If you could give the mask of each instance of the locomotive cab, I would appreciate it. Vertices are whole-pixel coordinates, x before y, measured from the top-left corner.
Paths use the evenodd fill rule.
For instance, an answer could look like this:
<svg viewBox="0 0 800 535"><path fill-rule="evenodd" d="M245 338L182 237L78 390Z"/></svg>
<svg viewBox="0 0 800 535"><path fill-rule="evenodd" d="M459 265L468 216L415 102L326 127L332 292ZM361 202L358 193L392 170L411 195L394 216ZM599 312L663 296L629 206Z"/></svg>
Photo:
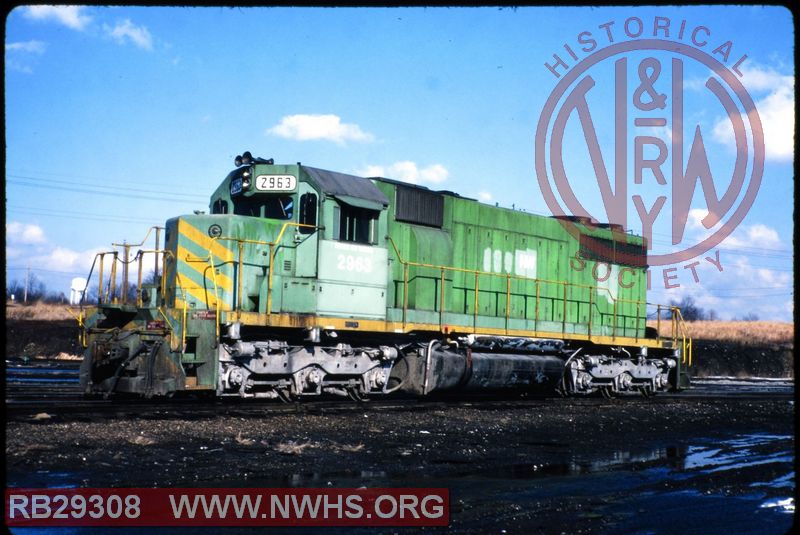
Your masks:
<svg viewBox="0 0 800 535"><path fill-rule="evenodd" d="M388 198L368 179L300 165L275 165L272 159L255 158L246 153L236 159L237 168L230 172L211 197L210 215L183 216L167 223L167 247L180 257L184 249L200 246L221 259L214 271L222 281L220 306L224 310L240 310L244 312L330 315L379 319L385 319L387 276L386 230ZM193 301L195 307L210 304L207 300ZM169 242L177 236L178 244Z"/></svg>

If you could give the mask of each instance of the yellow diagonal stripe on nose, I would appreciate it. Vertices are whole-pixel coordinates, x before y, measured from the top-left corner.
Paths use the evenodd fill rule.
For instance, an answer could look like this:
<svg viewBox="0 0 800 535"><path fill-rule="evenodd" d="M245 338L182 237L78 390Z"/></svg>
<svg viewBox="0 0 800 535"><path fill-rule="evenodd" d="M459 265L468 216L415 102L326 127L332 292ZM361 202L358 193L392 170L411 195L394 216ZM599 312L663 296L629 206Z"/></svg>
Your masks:
<svg viewBox="0 0 800 535"><path fill-rule="evenodd" d="M180 220L178 226L180 236L179 245L181 241L190 243L195 246L197 250L205 252L201 257L181 245L177 246L178 261L198 274L207 281L208 288L213 288L215 283L220 293L224 292L232 296L233 282L229 276L223 273L212 273L207 254L212 254L212 262L216 266L222 263L230 263L233 259L233 253L226 247L184 220ZM224 296L220 295L221 304L225 301ZM190 290L193 295L196 293Z"/></svg>
<svg viewBox="0 0 800 535"><path fill-rule="evenodd" d="M213 295L213 291L206 292L205 289L196 286L182 287L182 289L188 294L187 297L192 297L197 301L201 303L207 303L208 309L213 310L216 308L217 304ZM185 305L183 299L176 297L175 303L176 308L181 308ZM220 310L230 310L230 306L221 299L219 305Z"/></svg>
<svg viewBox="0 0 800 535"><path fill-rule="evenodd" d="M178 246L177 250L178 256L178 260L186 267L191 269L207 280L209 288L213 289L215 282L217 287L221 290L231 294L233 285L232 279L223 273L211 273L211 268L207 258L202 258L197 256L182 246Z"/></svg>
<svg viewBox="0 0 800 535"><path fill-rule="evenodd" d="M189 224L185 220L181 220L178 225L179 233L196 244L204 250L209 251L222 262L230 262L234 259L232 251L223 245L220 241L212 239L206 234Z"/></svg>

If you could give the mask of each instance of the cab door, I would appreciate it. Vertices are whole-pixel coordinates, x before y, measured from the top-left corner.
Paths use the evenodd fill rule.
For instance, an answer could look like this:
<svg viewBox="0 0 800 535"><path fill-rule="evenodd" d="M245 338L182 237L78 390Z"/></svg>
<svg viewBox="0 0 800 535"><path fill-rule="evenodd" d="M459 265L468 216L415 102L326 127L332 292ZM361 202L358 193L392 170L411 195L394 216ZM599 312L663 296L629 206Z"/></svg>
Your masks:
<svg viewBox="0 0 800 535"><path fill-rule="evenodd" d="M286 229L286 234L282 240L282 254L276 262L278 268L282 270L281 283L281 311L289 313L313 313L316 309L317 292L319 287L316 280L317 274L317 250L319 242L319 233L317 228L292 226ZM308 183L299 183L296 201L297 216L293 220L300 224L318 227L319 195Z"/></svg>
<svg viewBox="0 0 800 535"><path fill-rule="evenodd" d="M388 256L386 246L381 244L380 219L386 217L383 205L351 197L337 196L335 204L331 204L331 239L320 240L319 247L318 278L319 284L317 298L318 314L325 315L356 318L385 319L388 272Z"/></svg>

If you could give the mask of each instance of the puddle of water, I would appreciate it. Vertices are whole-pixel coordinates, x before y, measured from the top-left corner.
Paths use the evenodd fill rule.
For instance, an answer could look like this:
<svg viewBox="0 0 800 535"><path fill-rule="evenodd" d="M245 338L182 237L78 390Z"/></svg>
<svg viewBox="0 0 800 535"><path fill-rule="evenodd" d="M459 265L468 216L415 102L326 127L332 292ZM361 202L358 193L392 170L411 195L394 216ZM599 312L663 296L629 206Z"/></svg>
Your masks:
<svg viewBox="0 0 800 535"><path fill-rule="evenodd" d="M53 472L46 470L39 470L32 473L25 473L24 477L8 478L6 483L7 487L26 488L76 488L80 485L76 484L81 481L81 477L78 473L65 471L57 472Z"/></svg>
<svg viewBox="0 0 800 535"><path fill-rule="evenodd" d="M626 466L640 466L644 464L655 464L664 463L670 466L680 465L680 460L684 458L687 450L682 446L659 447L647 452L634 452L626 450L612 451L607 458L589 458L585 455L575 455L569 461L559 462L543 462L523 463L502 467L497 467L478 473L472 470L463 475L467 477L472 477L498 479L532 479L559 476L569 476L586 475L614 471ZM439 460L436 464L447 464L447 460ZM451 464L459 464L457 461Z"/></svg>
<svg viewBox="0 0 800 535"><path fill-rule="evenodd" d="M755 482L751 484L751 487L758 487L781 488L789 488L794 489L794 476L795 474L793 470L787 474L783 476L779 477L768 482Z"/></svg>
<svg viewBox="0 0 800 535"><path fill-rule="evenodd" d="M691 446L683 464L683 469L706 474L716 473L768 464L785 464L790 466L794 463L793 446L793 437L786 435L752 434L733 438L722 442L717 442L712 446ZM790 472L772 482L758 482L750 485L770 487L794 487L794 471Z"/></svg>
<svg viewBox="0 0 800 535"><path fill-rule="evenodd" d="M774 509L780 512L793 514L795 511L795 507L794 498L790 498L778 499L774 499L763 503L760 507L768 509Z"/></svg>
<svg viewBox="0 0 800 535"><path fill-rule="evenodd" d="M41 378L19 377L14 377L12 378L8 378L6 382L7 384L26 383L78 383L80 378L71 378L67 377L59 378Z"/></svg>
<svg viewBox="0 0 800 535"><path fill-rule="evenodd" d="M670 517L670 527L689 534L700 525L718 517L720 509L726 511L718 533L729 533L731 527L738 526L744 532L761 533L765 522L776 529L793 520L794 500L786 497L794 492L793 449L795 440L791 435L749 434L736 436L723 440L708 438L697 439L690 445L674 445L642 451L571 450L573 455L550 451L540 459L480 473L465 467L463 474L425 480L426 486L449 487L452 495L469 504L508 503L530 512L549 503L582 504L581 514L610 516L616 519L614 527L629 533L660 533L664 516ZM379 470L296 473L283 477L260 478L257 474L237 484L244 487L329 487L394 486L406 484L405 476ZM774 464L778 468L764 471L770 475L760 477L752 471L743 474L742 480L731 488L739 495L728 495L712 486L700 488L702 475L736 470L764 464ZM40 472L26 475L22 481L7 480L9 486L47 487L54 488L80 485L82 475L76 472Z"/></svg>

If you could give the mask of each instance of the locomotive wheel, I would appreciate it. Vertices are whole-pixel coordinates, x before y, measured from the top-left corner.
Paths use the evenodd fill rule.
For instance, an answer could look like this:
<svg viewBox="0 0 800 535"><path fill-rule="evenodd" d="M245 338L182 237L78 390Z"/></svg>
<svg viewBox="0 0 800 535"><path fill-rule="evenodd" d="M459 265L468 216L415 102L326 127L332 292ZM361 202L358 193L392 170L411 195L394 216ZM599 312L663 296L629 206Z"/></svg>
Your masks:
<svg viewBox="0 0 800 535"><path fill-rule="evenodd" d="M291 403L294 401L293 397L291 393L288 389L276 389L276 392L280 400L286 403Z"/></svg>

